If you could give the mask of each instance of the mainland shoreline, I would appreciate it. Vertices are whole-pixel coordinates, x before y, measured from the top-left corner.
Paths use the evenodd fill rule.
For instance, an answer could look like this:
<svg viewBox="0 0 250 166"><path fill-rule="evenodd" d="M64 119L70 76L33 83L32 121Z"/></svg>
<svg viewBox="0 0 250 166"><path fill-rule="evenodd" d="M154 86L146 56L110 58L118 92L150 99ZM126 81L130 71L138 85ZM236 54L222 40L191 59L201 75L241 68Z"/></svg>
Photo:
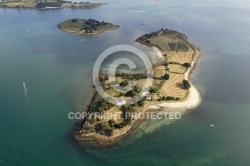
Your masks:
<svg viewBox="0 0 250 166"><path fill-rule="evenodd" d="M34 9L38 10L55 9L71 8L74 9L91 9L100 7L109 3L88 3L78 2L80 3L69 1L57 1L59 0L53 1L45 1L47 2L39 1L30 1L20 0L18 1L4 1L0 2L0 8L13 9L29 9L34 10Z"/></svg>

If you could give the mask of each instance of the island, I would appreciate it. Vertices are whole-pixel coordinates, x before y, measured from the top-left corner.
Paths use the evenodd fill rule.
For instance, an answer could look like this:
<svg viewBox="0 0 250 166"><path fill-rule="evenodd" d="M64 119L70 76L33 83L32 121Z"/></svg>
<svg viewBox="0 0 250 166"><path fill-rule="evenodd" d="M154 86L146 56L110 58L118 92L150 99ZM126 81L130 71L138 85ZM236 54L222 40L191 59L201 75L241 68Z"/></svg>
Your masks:
<svg viewBox="0 0 250 166"><path fill-rule="evenodd" d="M82 19L69 19L57 25L58 28L64 31L75 34L86 35L94 35L119 28L119 25L115 25L107 22L101 21L101 22L94 19L90 19L86 20Z"/></svg>
<svg viewBox="0 0 250 166"><path fill-rule="evenodd" d="M108 81L109 75L104 73L99 76L102 87L106 93L119 99L115 105L102 98L93 87L93 95L88 106L86 111L89 113L100 113L100 116L86 116L78 131L76 132L75 137L78 140L94 141L103 146L115 144L131 132L134 127L140 123L141 119L124 116L128 113L136 112L145 113L155 111L162 107L191 109L198 105L200 101L200 97L198 92L189 79L190 75L195 67L201 52L193 45L189 43L185 35L176 31L161 28L161 30L140 36L135 40L139 43L153 48L156 52L155 56L159 56L159 60L153 66L154 75L152 75L153 81L153 85L149 87L143 87L147 76L146 73L116 73L116 82L121 86L127 86L129 81L136 80L136 84L131 90L124 93L119 93L115 90L112 87ZM134 96L136 94L142 98L137 103L130 105L125 105L124 99Z"/></svg>
<svg viewBox="0 0 250 166"><path fill-rule="evenodd" d="M96 8L106 4L107 3L99 3L81 2L77 2L58 0L1 0L0 4L0 8L17 8L36 9L42 9L61 8L72 8L89 9Z"/></svg>

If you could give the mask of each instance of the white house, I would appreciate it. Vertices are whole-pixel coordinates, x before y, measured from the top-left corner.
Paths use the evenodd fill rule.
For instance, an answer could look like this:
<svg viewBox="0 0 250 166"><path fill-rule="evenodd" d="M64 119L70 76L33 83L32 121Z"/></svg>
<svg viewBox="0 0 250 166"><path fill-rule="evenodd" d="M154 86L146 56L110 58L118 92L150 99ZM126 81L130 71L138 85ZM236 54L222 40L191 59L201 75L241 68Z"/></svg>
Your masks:
<svg viewBox="0 0 250 166"><path fill-rule="evenodd" d="M119 106L125 105L126 103L127 102L123 99L121 98L117 98L119 99L116 99L116 104Z"/></svg>
<svg viewBox="0 0 250 166"><path fill-rule="evenodd" d="M146 96L146 100L152 100L152 96L149 92Z"/></svg>
<svg viewBox="0 0 250 166"><path fill-rule="evenodd" d="M145 96L143 97L147 96L148 92L149 93L147 89L143 87L141 89L141 94L140 92L141 96Z"/></svg>

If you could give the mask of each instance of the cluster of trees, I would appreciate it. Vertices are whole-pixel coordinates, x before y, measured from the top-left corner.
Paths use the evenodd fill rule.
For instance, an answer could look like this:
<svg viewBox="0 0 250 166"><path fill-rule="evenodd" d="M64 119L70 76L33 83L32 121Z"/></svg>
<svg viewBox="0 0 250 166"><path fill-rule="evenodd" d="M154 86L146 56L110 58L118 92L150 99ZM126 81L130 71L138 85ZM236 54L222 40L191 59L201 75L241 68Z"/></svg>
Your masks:
<svg viewBox="0 0 250 166"><path fill-rule="evenodd" d="M124 80L118 85L125 87L123 86L127 86L129 82L127 81L129 80Z"/></svg>
<svg viewBox="0 0 250 166"><path fill-rule="evenodd" d="M169 64L179 64L181 63L175 62L169 62Z"/></svg>
<svg viewBox="0 0 250 166"><path fill-rule="evenodd" d="M163 64L166 68L169 64L168 62L164 62ZM167 55L165 54L164 54L165 56Z"/></svg>
<svg viewBox="0 0 250 166"><path fill-rule="evenodd" d="M104 22L105 21L100 22L94 19L90 19L86 20L82 29L80 30L85 30L85 33L92 33L97 30L97 28L101 26L109 25L112 23Z"/></svg>
<svg viewBox="0 0 250 166"><path fill-rule="evenodd" d="M157 36L158 35L160 31L156 31L158 32L154 32L147 34L144 35L145 38L148 39L154 36Z"/></svg>
<svg viewBox="0 0 250 166"><path fill-rule="evenodd" d="M130 113L134 111L132 107L128 106L122 106L121 109L123 116L124 120L122 122L118 123L115 122L115 120L111 119L107 121L103 122L100 122L94 125L94 128L93 128L86 124L83 125L83 130L85 130L85 133L94 132L96 132L105 135L112 136L114 133L114 129L120 129L126 126L132 122L132 119L130 114L127 114L127 112L131 112Z"/></svg>
<svg viewBox="0 0 250 166"><path fill-rule="evenodd" d="M133 90L127 92L125 95L129 97L132 97L140 92L141 92L141 88L139 88L139 87L135 85L133 89Z"/></svg>
<svg viewBox="0 0 250 166"><path fill-rule="evenodd" d="M158 89L157 87L150 87L150 88L149 92L151 93L155 93L159 90Z"/></svg>
<svg viewBox="0 0 250 166"><path fill-rule="evenodd" d="M148 44L150 44L150 40L149 40L151 37L158 36L160 32L161 33L166 34L166 32L169 30L166 29L165 31L162 27L161 30L147 34L143 35L140 37L136 39L136 41Z"/></svg>
<svg viewBox="0 0 250 166"><path fill-rule="evenodd" d="M119 129L124 127L132 122L132 119L131 114L127 114L127 113L131 113L135 111L134 110L131 106L122 106L121 109L124 120L123 122L114 124L114 128Z"/></svg>
<svg viewBox="0 0 250 166"><path fill-rule="evenodd" d="M107 136L112 136L114 132L114 128L115 122L113 119L105 122L97 123L95 126L95 131L99 133L109 135Z"/></svg>
<svg viewBox="0 0 250 166"><path fill-rule="evenodd" d="M99 77L99 80L102 81L108 80L108 76L107 75L103 75Z"/></svg>
<svg viewBox="0 0 250 166"><path fill-rule="evenodd" d="M131 106L123 106L119 109L122 111L122 116L124 120L122 122L118 123L115 122L115 120L111 119L108 121L102 122L98 122L98 119L97 122L93 127L89 126L86 122L83 126L83 130L85 130L85 133L89 133L90 131L92 132L96 132L105 135L112 136L114 132L114 129L120 129L126 126L132 122L132 118L131 113L135 111L133 107ZM141 102L139 103L143 105L143 101L139 101ZM129 113L131 114L128 114Z"/></svg>
<svg viewBox="0 0 250 166"><path fill-rule="evenodd" d="M165 67L167 71L169 71L169 67L168 69L169 63L168 62L164 62L163 64ZM166 53L165 56L167 56Z"/></svg>
<svg viewBox="0 0 250 166"><path fill-rule="evenodd" d="M72 19L71 22L74 23L78 22L77 19Z"/></svg>
<svg viewBox="0 0 250 166"><path fill-rule="evenodd" d="M183 65L185 67L191 67L191 63L186 62L186 63L181 64L177 62L169 62L169 64Z"/></svg>
<svg viewBox="0 0 250 166"><path fill-rule="evenodd" d="M168 73L167 73L162 76L158 77L154 77L154 79L167 80L169 80L169 76L170 77Z"/></svg>
<svg viewBox="0 0 250 166"><path fill-rule="evenodd" d="M191 65L190 63L184 63L183 66L188 68L192 66Z"/></svg>
<svg viewBox="0 0 250 166"><path fill-rule="evenodd" d="M117 123L114 125L115 130L116 129L120 129L124 127L129 124L129 122L124 120L123 122Z"/></svg>
<svg viewBox="0 0 250 166"><path fill-rule="evenodd" d="M79 4L89 4L91 2L79 2Z"/></svg>
<svg viewBox="0 0 250 166"><path fill-rule="evenodd" d="M184 80L182 81L184 89L189 89L191 86L189 81L188 80Z"/></svg>
<svg viewBox="0 0 250 166"><path fill-rule="evenodd" d="M180 100L180 98L179 97L167 96L163 96L162 95L161 100Z"/></svg>
<svg viewBox="0 0 250 166"><path fill-rule="evenodd" d="M162 79L167 80L169 80L169 76L170 78L169 74L164 74L166 75L162 76Z"/></svg>
<svg viewBox="0 0 250 166"><path fill-rule="evenodd" d="M125 92L125 96L130 97L134 97L134 96L139 94L141 92L141 88L140 88L136 86L132 89L134 90L131 90L126 93ZM138 98L139 100L137 103L138 106L144 106L144 103L145 97L141 98L141 97ZM131 105L133 106L137 105L135 104ZM122 96L121 94L120 96Z"/></svg>
<svg viewBox="0 0 250 166"><path fill-rule="evenodd" d="M93 109L93 111L102 113L106 110L108 110L114 106L115 105L103 99L102 100L96 101L95 100L95 104L94 102L92 107Z"/></svg>
<svg viewBox="0 0 250 166"><path fill-rule="evenodd" d="M86 129L84 130L88 130L88 128L90 128L88 124L89 123L92 124L96 122L101 121L101 119L97 116L89 116L87 119L87 121L88 123L85 123L84 126ZM86 126L88 127L85 127Z"/></svg>
<svg viewBox="0 0 250 166"><path fill-rule="evenodd" d="M72 3L72 1L62 1L62 3Z"/></svg>
<svg viewBox="0 0 250 166"><path fill-rule="evenodd" d="M120 129L126 126L132 122L132 118L131 113L136 111L134 109L132 106L123 106L119 109L122 111L122 116L124 120L122 122L118 123L114 122L116 121L112 119L108 121L102 122L98 122L99 120L95 121L97 122L94 126L94 128L92 128L88 125L85 123L83 127L84 130L86 130L85 132L89 131L87 132L89 133L91 129L91 132L95 132L106 135L111 136L113 135L114 131L114 129ZM142 100L138 102L138 105L142 106L144 105L144 101Z"/></svg>
<svg viewBox="0 0 250 166"><path fill-rule="evenodd" d="M139 106L142 106L140 107L144 106L144 102L145 101L141 100L137 102Z"/></svg>
<svg viewBox="0 0 250 166"><path fill-rule="evenodd" d="M147 74L143 73L135 73L131 74L127 73L116 73L116 76L119 76L125 79L135 79L136 80L143 79L147 78Z"/></svg>
<svg viewBox="0 0 250 166"><path fill-rule="evenodd" d="M139 88L139 87L135 85L133 89L133 90L128 91L125 95L125 96L132 97L136 95L141 92L141 88Z"/></svg>
<svg viewBox="0 0 250 166"><path fill-rule="evenodd" d="M158 34L158 32L151 32L153 33L146 34L136 39L136 41L144 43L148 43L149 45L150 41L149 39L154 36L157 36Z"/></svg>
<svg viewBox="0 0 250 166"><path fill-rule="evenodd" d="M51 7L61 7L63 3L59 1L54 1L56 2L39 2L36 4L36 8L40 8Z"/></svg>
<svg viewBox="0 0 250 166"><path fill-rule="evenodd" d="M88 123L85 123L83 126L82 130L80 132L83 134L87 134L91 133L96 132L95 127L96 126L89 126Z"/></svg>
<svg viewBox="0 0 250 166"><path fill-rule="evenodd" d="M89 4L91 2L82 2L76 3L78 2L73 2L74 5L75 4ZM71 1L63 1L63 3L72 3Z"/></svg>
<svg viewBox="0 0 250 166"><path fill-rule="evenodd" d="M140 36L142 37L137 38L137 41L147 42L148 39L154 36L160 35L158 34L160 33L164 34L167 35L181 34L179 32L171 30L161 28L159 31L154 32L147 34Z"/></svg>
<svg viewBox="0 0 250 166"><path fill-rule="evenodd" d="M187 67L191 67L191 63L186 62L186 63L181 64L177 62L172 62L174 61L168 63L166 62L165 61L164 66L168 66L168 64L173 64L180 65L184 65L182 66L189 68Z"/></svg>
<svg viewBox="0 0 250 166"><path fill-rule="evenodd" d="M131 122L132 119L131 118L130 114L126 114L129 113L135 112L134 108L131 106L122 106L120 109L122 112L123 117L125 121L127 121Z"/></svg>
<svg viewBox="0 0 250 166"><path fill-rule="evenodd" d="M136 93L137 93L141 92L141 88L139 88L139 87L135 85L133 89Z"/></svg>
<svg viewBox="0 0 250 166"><path fill-rule="evenodd" d="M85 23L85 24L93 26L95 25L98 26L106 25L110 24L110 23L102 21L103 22L100 22L94 19L88 19Z"/></svg>
<svg viewBox="0 0 250 166"><path fill-rule="evenodd" d="M131 97L133 97L135 93L134 92L132 89L130 92L129 90L126 94L126 96Z"/></svg>

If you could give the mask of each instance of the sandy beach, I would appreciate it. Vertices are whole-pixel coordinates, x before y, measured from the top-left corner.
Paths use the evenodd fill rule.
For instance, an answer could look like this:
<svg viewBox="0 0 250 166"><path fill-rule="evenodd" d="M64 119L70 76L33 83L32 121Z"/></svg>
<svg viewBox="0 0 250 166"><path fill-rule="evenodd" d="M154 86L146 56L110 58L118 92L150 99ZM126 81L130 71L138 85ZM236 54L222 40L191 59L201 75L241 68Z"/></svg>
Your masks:
<svg viewBox="0 0 250 166"><path fill-rule="evenodd" d="M158 106L169 108L174 108L189 109L193 109L198 106L201 102L201 99L199 91L196 88L192 83L190 80L190 76L195 67L196 64L199 57L200 57L200 53L197 49L197 53L194 58L194 59L191 64L191 67L185 72L184 77L184 78L190 82L191 86L189 90L188 95L185 100L176 102L167 102L156 105L146 107L148 108L151 109L158 109ZM152 48L156 51L156 55L160 58L163 58L163 56L161 52L158 48L154 47Z"/></svg>

